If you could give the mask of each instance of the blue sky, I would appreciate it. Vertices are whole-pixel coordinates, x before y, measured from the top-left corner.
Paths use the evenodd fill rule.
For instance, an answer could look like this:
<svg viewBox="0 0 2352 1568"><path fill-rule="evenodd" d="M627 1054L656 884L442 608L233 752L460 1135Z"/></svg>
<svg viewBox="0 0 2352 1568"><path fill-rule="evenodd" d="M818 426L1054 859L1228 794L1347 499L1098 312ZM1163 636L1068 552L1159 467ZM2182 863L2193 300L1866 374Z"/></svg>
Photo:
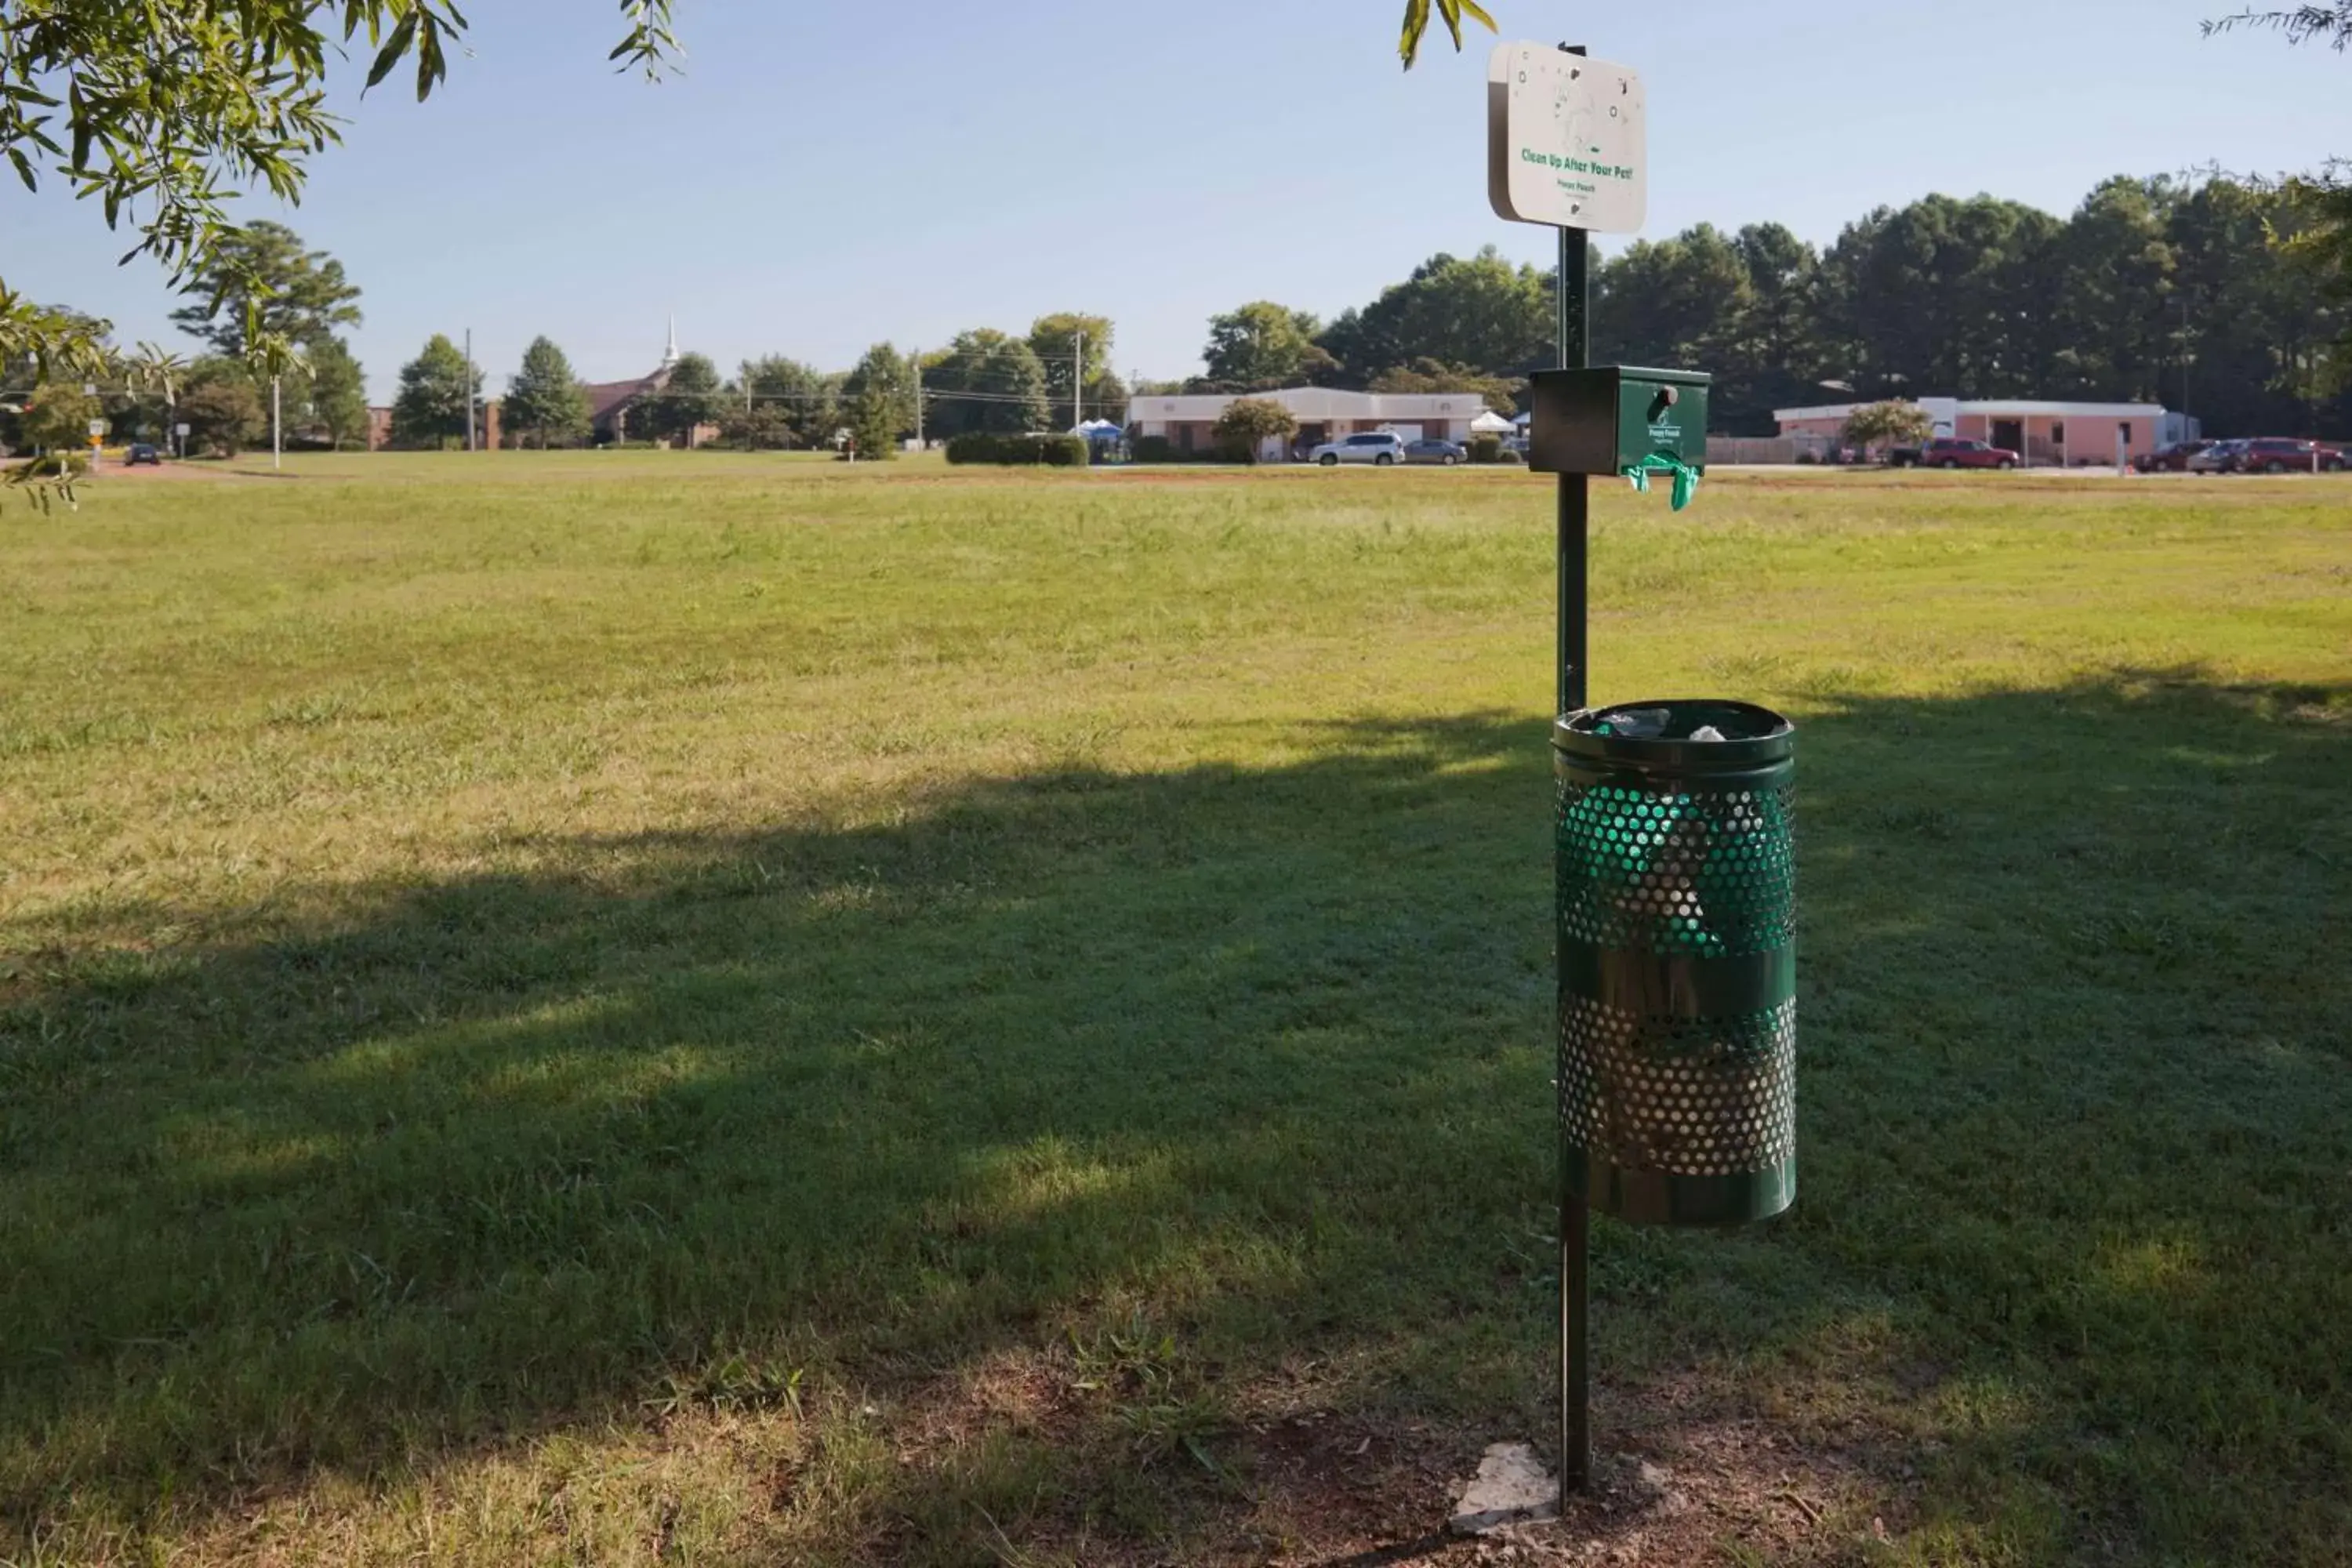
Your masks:
<svg viewBox="0 0 2352 1568"><path fill-rule="evenodd" d="M1460 58L1442 43L1408 76L1392 58L1398 0L1197 0L1148 8L1034 0L908 5L681 0L688 71L656 87L611 73L603 58L619 32L613 6L572 0L500 0L467 7L476 27L444 90L422 107L394 80L362 102L347 91L348 142L317 160L303 205L279 216L341 259L366 292L355 345L379 400L429 332L471 331L495 395L533 334L551 335L590 380L650 369L674 310L682 343L721 363L773 351L843 369L872 341L930 347L973 325L1021 330L1038 313L1067 308L1114 316L1119 369L1160 377L1195 369L1208 314L1262 296L1327 315L1367 300L1431 253L1496 243L1516 258L1548 259L1550 232L1499 222L1485 204L1483 36ZM1578 39L1644 72L1650 98L1651 234L1776 218L1820 244L1873 205L1984 191L2064 212L2101 176L2206 167L2276 172L2352 153L2352 58L2259 35L2200 40L2197 21L2240 0L1979 0L1974 5L1577 6L1553 0L1487 0L1507 38ZM116 268L121 240L58 188L30 197L10 182L0 197L0 275L31 295L109 315L121 338L178 342L163 275L144 261Z"/></svg>

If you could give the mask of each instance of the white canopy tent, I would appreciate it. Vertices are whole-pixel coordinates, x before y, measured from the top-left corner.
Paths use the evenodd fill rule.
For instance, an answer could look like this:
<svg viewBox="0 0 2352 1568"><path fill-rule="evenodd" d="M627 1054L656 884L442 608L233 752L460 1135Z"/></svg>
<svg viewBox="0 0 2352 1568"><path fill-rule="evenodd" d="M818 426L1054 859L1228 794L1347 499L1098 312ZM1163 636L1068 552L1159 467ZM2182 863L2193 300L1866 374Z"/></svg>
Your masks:
<svg viewBox="0 0 2352 1568"><path fill-rule="evenodd" d="M1490 410L1486 410L1471 422L1470 428L1474 434L1495 434L1499 435L1511 433L1516 427L1513 421Z"/></svg>

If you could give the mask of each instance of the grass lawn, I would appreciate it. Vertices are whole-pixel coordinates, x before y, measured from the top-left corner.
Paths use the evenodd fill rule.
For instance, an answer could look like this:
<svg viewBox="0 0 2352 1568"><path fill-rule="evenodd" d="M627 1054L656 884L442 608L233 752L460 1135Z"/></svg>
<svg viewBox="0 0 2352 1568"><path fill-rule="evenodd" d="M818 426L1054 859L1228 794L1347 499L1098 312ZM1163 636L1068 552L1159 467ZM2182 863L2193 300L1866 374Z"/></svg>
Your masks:
<svg viewBox="0 0 2352 1568"><path fill-rule="evenodd" d="M1485 1442L1550 1436L1549 489L1516 472L1043 473L595 454L289 459L288 478L101 479L74 513L0 510L0 1563L972 1563L1454 1561L1428 1534ZM1801 1198L1782 1221L1727 1236L1596 1226L1596 1422L1608 1491L1567 1528L1640 1563L2342 1563L2352 1510L2352 482L2122 482L1974 476L1719 478L1684 515L1609 486L1595 506L1595 694L1604 700L1719 692L1780 705L1801 722Z"/></svg>

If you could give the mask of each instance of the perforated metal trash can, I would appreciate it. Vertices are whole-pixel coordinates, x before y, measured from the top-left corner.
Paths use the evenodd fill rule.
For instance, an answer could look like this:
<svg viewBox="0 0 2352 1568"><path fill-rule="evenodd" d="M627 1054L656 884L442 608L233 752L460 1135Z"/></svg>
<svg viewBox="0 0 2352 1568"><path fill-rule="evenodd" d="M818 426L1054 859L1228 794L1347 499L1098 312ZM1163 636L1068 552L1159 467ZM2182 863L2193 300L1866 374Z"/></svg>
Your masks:
<svg viewBox="0 0 2352 1568"><path fill-rule="evenodd" d="M1785 718L1755 705L1713 700L1630 703L1562 716L1555 724L1560 1118L1564 1172L1569 1189L1593 1208L1631 1221L1719 1226L1769 1217L1787 1208L1795 1195L1794 1083L1795 992L1791 789L1795 730Z"/></svg>

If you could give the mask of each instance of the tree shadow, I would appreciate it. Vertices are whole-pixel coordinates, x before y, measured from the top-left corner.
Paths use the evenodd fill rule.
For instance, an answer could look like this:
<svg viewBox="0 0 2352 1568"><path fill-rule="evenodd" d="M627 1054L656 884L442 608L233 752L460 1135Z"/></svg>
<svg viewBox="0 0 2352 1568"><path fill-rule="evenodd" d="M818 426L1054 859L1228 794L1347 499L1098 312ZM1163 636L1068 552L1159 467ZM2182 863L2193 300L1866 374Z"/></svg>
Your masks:
<svg viewBox="0 0 2352 1568"><path fill-rule="evenodd" d="M0 973L1 1514L20 1520L200 1508L289 1478L352 1473L643 1409L720 1363L807 1371L814 1387L898 1384L1141 1313L1181 1342L1184 1376L1209 1391L1353 1345L1377 1352L1357 1392L1541 1430L1550 1155L1548 765L1543 726L1507 714L1335 726L1290 766L1121 774L1080 768L940 787L887 820L506 845L502 871L357 890L338 914L211 946L22 954ZM2347 1244L2307 1216L2344 1194L2345 1034L2346 689L2235 689L2183 669L2042 691L1836 702L1803 725L1803 1196L1786 1223L1734 1238L1602 1229L1596 1266L1604 1378L1752 1380L1759 1361L1915 1382L1984 1411L1920 1513L2014 1505L1986 1467L2039 1455L2032 1486L2145 1535L2210 1546L2315 1473L2315 1340ZM2242 1401L2261 1404L2264 1438L2203 1473L2253 1500L2220 1521L2164 1515L2149 1477ZM2185 1425L2146 1457L2068 1446L2119 1410ZM2229 1279L2260 1268L2290 1284L2242 1325L2222 1323ZM2243 1356L2219 1403L2170 1389L2213 1351ZM882 1483L907 1516L951 1481L919 1466ZM2147 1343L2150 1322L2185 1319L2201 1338Z"/></svg>

